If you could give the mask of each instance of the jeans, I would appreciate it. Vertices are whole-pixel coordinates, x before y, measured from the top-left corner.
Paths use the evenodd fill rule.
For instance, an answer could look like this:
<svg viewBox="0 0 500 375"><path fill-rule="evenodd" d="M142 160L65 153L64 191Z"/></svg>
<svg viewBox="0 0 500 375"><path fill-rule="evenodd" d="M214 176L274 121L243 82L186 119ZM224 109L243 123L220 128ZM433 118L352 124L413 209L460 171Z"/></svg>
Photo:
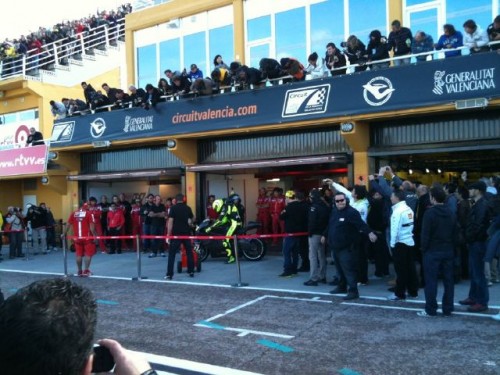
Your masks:
<svg viewBox="0 0 500 375"><path fill-rule="evenodd" d="M165 233L165 226L151 225L151 235L156 236L163 236ZM163 253L162 246L161 248L163 239L154 239L152 242L152 253L157 254L159 250Z"/></svg>
<svg viewBox="0 0 500 375"><path fill-rule="evenodd" d="M321 235L312 235L308 237L309 247L310 274L310 280L317 281L321 280L326 278L326 259L325 248L323 244L321 244Z"/></svg>
<svg viewBox="0 0 500 375"><path fill-rule="evenodd" d="M152 240L150 239L144 239L143 242L143 251L145 251L146 252L151 250L151 246ZM142 231L143 235L151 235L151 225L149 224L145 224L144 222Z"/></svg>
<svg viewBox="0 0 500 375"><path fill-rule="evenodd" d="M469 270L471 285L470 283L469 298L479 304L487 307L489 300L489 294L487 282L484 270L484 258L486 251L486 246L485 242L473 242L468 245L469 255Z"/></svg>
<svg viewBox="0 0 500 375"><path fill-rule="evenodd" d="M423 254L423 263L425 270L425 298L426 302L425 307L425 311L430 315L436 315L437 308L438 306L437 301L438 277L440 269L442 270L444 290L442 302L442 310L444 315L449 315L453 311L454 289L454 253L452 248L447 251L428 251Z"/></svg>
<svg viewBox="0 0 500 375"><path fill-rule="evenodd" d="M183 244L186 252L188 266L187 271L189 273L194 273L194 260L192 250L191 240L186 239L184 240L176 240L172 239L170 243L168 259L167 272L167 276L173 276L174 272L175 257L177 253L180 249L181 244Z"/></svg>
<svg viewBox="0 0 500 375"><path fill-rule="evenodd" d="M44 227L41 227L37 228L32 228L32 237L33 241L34 253L37 254L42 252L46 252L47 246L47 235L46 228Z"/></svg>
<svg viewBox="0 0 500 375"><path fill-rule="evenodd" d="M284 268L284 272L293 274L297 273L298 262L300 241L300 237L285 237L283 244Z"/></svg>

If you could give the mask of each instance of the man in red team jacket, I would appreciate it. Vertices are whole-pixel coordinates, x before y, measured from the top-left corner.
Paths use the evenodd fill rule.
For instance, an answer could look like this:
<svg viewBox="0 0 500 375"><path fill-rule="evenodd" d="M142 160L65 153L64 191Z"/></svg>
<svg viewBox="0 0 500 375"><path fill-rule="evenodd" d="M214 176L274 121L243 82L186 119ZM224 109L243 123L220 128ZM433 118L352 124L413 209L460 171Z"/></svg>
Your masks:
<svg viewBox="0 0 500 375"><path fill-rule="evenodd" d="M74 241L77 267L78 271L77 275L81 277L87 277L91 275L90 266L92 257L96 252L96 247L95 240L88 237L94 237L97 235L95 227L95 218L93 213L89 211L87 203L84 203L82 207L71 214L67 222L68 224L61 237L64 237L71 227L75 237ZM84 261L84 268L82 271L82 261Z"/></svg>
<svg viewBox="0 0 500 375"><path fill-rule="evenodd" d="M125 220L124 211L118 207L114 201L110 207L107 218L108 220L108 234L111 236L118 236L122 235L122 229L125 224ZM115 252L121 255L122 249L122 241L118 239L111 239L110 244L110 249L109 254L115 254Z"/></svg>

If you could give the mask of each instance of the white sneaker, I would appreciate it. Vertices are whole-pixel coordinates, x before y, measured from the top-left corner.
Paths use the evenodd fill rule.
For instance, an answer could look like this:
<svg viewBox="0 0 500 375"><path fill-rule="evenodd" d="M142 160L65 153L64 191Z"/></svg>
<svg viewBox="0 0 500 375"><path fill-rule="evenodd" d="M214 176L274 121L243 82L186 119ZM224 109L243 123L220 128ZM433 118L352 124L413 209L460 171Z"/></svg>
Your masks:
<svg viewBox="0 0 500 375"><path fill-rule="evenodd" d="M495 321L500 321L500 312L497 314L492 316L492 319L497 320Z"/></svg>
<svg viewBox="0 0 500 375"><path fill-rule="evenodd" d="M431 315L427 314L428 313L424 310L420 311L418 311L417 314L418 316L423 317L432 317L435 315Z"/></svg>
<svg viewBox="0 0 500 375"><path fill-rule="evenodd" d="M389 301L403 301L406 299L402 298L401 298L394 294L393 294L387 297L388 302Z"/></svg>

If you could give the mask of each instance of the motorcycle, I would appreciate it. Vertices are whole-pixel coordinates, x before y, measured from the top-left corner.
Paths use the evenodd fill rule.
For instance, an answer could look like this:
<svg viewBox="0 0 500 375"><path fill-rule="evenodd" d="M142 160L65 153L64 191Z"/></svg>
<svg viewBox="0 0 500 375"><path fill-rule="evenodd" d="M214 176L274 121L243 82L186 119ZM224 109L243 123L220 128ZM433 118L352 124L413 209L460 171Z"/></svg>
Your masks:
<svg viewBox="0 0 500 375"><path fill-rule="evenodd" d="M227 257L226 251L221 240L217 239L198 239L194 241L194 249L199 255L200 261L205 261L210 254L213 258L219 257ZM247 260L256 261L261 260L264 256L266 252L266 246L264 242L257 238L243 239L238 238L237 242L238 246L238 253L243 255ZM214 228L208 233L206 233L206 229L210 226L211 222L209 219L205 219L196 229L195 236L224 236L227 231L227 227L220 227ZM250 231L254 230L260 227L260 223L253 222L249 222L247 226L237 229L234 234L237 235L245 235Z"/></svg>

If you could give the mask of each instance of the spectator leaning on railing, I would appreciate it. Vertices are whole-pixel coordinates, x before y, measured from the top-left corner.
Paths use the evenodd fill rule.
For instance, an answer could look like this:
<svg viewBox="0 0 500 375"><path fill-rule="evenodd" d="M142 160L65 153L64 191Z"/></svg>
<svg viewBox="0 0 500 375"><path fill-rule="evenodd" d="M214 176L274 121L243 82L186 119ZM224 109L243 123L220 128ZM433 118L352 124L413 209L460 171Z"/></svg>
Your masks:
<svg viewBox="0 0 500 375"><path fill-rule="evenodd" d="M490 42L496 42L499 44L495 44L490 46L492 50L496 50L500 49L500 15L496 17L495 18L493 22L493 23L488 26L487 31L488 37Z"/></svg>
<svg viewBox="0 0 500 375"><path fill-rule="evenodd" d="M464 29L464 38L463 42L466 47L470 48L470 53L473 54L473 53L486 52L490 50L488 43L489 43L487 32L482 30L472 19L466 21L463 25Z"/></svg>
<svg viewBox="0 0 500 375"><path fill-rule="evenodd" d="M427 34L422 31L417 31L411 45L412 54L418 54L433 51L434 47L434 44L432 36ZM432 60L432 55L425 55L415 57L418 62L423 62L427 60L429 56L430 56Z"/></svg>
<svg viewBox="0 0 500 375"><path fill-rule="evenodd" d="M454 50L462 46L463 46L463 38L462 34L458 31L456 31L455 27L451 24L445 24L443 27L443 35L441 35L438 41L434 46L436 50L442 50L440 49L451 50L445 52L445 58L453 57L461 55L461 50Z"/></svg>

